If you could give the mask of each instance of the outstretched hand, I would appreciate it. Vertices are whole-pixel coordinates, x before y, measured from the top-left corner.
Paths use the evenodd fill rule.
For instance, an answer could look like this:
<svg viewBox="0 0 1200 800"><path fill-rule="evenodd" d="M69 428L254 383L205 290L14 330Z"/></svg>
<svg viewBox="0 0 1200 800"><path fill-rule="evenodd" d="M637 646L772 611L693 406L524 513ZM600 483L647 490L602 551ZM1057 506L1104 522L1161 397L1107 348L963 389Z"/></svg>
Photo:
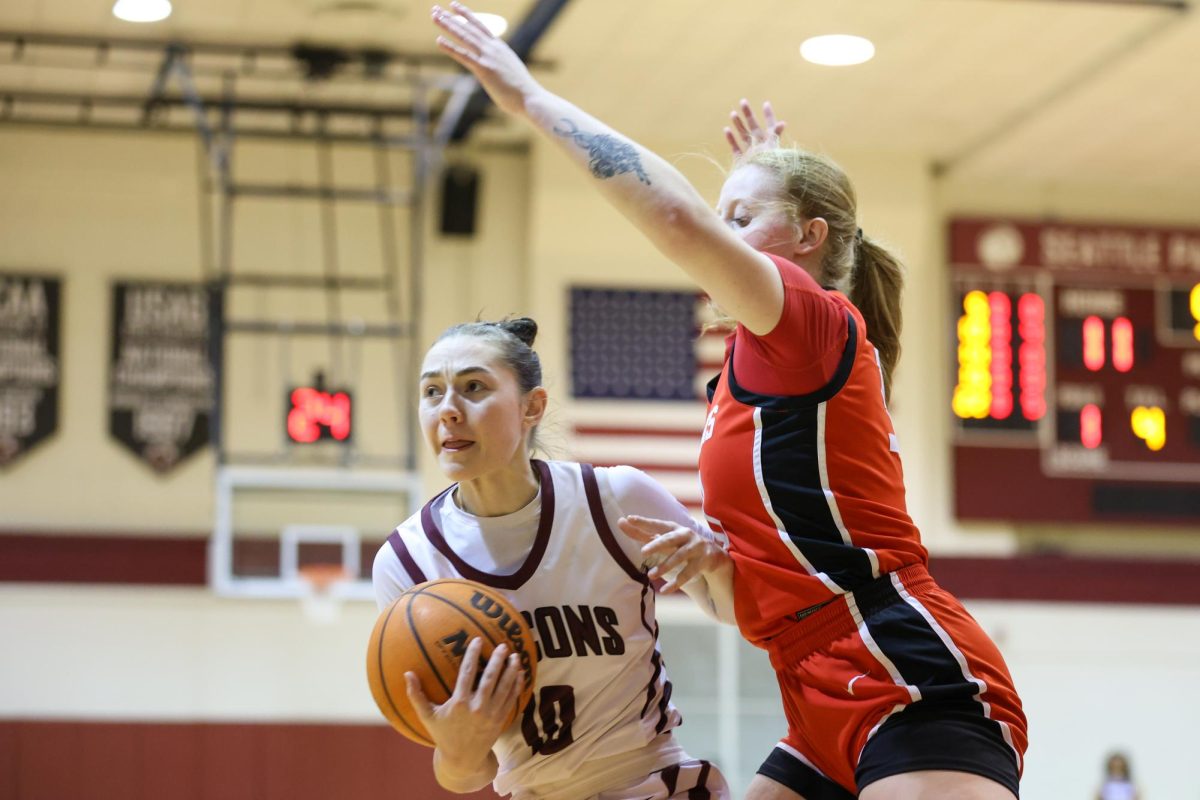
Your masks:
<svg viewBox="0 0 1200 800"><path fill-rule="evenodd" d="M726 139L735 155L740 156L752 149L767 146L776 146L779 138L786 126L786 122L777 120L769 100L763 103L763 117L765 122L761 125L747 100L741 99L739 107L730 113L732 127L725 127L724 132Z"/></svg>
<svg viewBox="0 0 1200 800"><path fill-rule="evenodd" d="M525 65L508 44L491 33L469 8L458 2L451 2L449 11L437 5L431 7L432 21L446 34L437 37L436 43L440 49L472 73L499 108L507 113L516 114L523 110L525 97L538 87Z"/></svg>
<svg viewBox="0 0 1200 800"><path fill-rule="evenodd" d="M724 550L714 541L692 529L669 521L630 515L621 518L618 523L622 531L636 541L645 542L641 552L647 563L653 565L647 576L654 581L666 575L666 581L660 591L665 593L678 589L699 575L711 572L724 564L728 557Z"/></svg>
<svg viewBox="0 0 1200 800"><path fill-rule="evenodd" d="M485 760L510 719L519 695L522 670L517 654L511 653L507 645L502 643L495 648L475 687L483 641L476 637L469 644L463 657L454 691L444 704L436 705L427 698L416 675L411 672L405 673L406 687L409 700L422 723L433 739L444 761L467 772Z"/></svg>

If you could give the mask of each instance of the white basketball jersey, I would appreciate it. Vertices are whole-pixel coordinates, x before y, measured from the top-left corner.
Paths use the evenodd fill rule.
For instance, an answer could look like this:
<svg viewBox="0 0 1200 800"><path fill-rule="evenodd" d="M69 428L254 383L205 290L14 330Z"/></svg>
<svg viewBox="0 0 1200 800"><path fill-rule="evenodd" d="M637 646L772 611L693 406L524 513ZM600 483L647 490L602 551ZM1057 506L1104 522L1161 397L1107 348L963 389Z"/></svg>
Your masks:
<svg viewBox="0 0 1200 800"><path fill-rule="evenodd" d="M499 794L572 780L584 762L637 750L680 723L680 714L670 702L671 688L658 647L654 592L649 581L623 550L606 519L593 467L574 463L533 461L541 481L539 529L527 557L512 574L498 575L477 570L453 550L438 526L441 504L451 502L451 486L390 535L388 544L414 583L456 576L498 589L524 616L535 636L538 664L534 694L522 717L502 734L494 749L500 766L494 785Z"/></svg>

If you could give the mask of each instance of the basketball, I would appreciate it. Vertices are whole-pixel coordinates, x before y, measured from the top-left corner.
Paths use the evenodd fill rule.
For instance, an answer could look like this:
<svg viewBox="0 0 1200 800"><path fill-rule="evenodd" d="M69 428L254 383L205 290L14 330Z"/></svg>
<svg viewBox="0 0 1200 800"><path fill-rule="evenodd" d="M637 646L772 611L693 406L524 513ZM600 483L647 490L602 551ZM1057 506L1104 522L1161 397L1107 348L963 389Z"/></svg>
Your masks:
<svg viewBox="0 0 1200 800"><path fill-rule="evenodd" d="M482 637L480 673L495 647L504 642L518 655L523 669L519 698L507 725L522 711L532 695L536 674L536 657L531 633L523 617L499 592L478 583L460 579L441 579L418 584L402 594L380 614L370 638L367 656L368 681L374 701L393 728L415 742L431 747L435 744L409 702L405 682L405 672L415 672L428 699L437 705L446 701L453 692L463 655L472 638Z"/></svg>

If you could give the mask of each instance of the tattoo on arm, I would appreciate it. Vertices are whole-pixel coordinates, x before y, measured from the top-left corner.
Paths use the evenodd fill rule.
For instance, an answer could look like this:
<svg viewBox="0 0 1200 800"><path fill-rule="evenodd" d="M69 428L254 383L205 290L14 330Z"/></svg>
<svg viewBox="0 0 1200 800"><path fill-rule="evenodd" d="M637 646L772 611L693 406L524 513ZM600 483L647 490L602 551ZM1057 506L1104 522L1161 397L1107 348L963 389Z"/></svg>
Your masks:
<svg viewBox="0 0 1200 800"><path fill-rule="evenodd" d="M607 134L590 134L580 131L577 125L565 117L553 130L558 135L572 139L579 147L588 150L590 171L596 178L607 179L620 174L633 172L643 184L650 185L651 182L643 167L637 150L629 143Z"/></svg>

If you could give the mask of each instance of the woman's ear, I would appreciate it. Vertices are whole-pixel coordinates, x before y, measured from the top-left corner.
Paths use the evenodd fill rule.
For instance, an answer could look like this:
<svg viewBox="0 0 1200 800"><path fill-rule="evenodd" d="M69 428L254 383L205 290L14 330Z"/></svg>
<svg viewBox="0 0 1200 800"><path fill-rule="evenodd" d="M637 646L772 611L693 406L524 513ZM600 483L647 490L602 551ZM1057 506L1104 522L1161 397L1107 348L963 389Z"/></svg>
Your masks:
<svg viewBox="0 0 1200 800"><path fill-rule="evenodd" d="M546 412L548 403L548 393L544 387L539 386L531 390L525 395L524 402L523 420L527 429L531 429L540 423Z"/></svg>
<svg viewBox="0 0 1200 800"><path fill-rule="evenodd" d="M795 246L795 255L800 256L806 256L820 249L828 238L828 223L821 216L801 221L799 228L799 236Z"/></svg>

